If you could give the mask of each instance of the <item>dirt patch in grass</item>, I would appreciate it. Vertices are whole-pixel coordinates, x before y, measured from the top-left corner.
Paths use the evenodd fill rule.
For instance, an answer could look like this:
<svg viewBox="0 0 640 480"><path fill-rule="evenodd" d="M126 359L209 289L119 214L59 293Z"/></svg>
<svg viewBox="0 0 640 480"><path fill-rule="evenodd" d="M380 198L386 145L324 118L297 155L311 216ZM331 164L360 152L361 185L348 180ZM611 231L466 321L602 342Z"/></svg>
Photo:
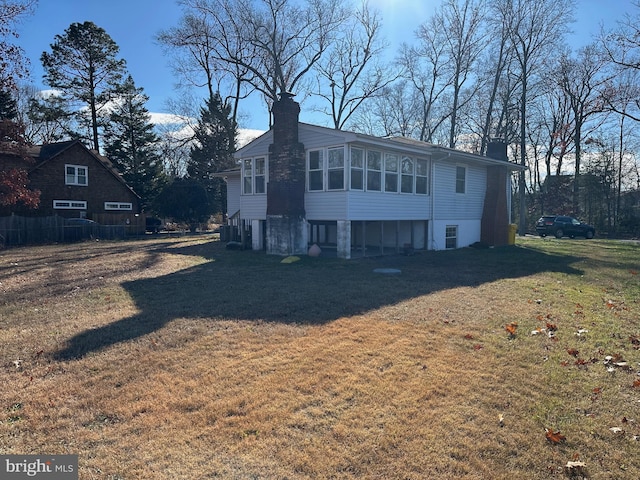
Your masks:
<svg viewBox="0 0 640 480"><path fill-rule="evenodd" d="M638 245L603 241L519 239L516 247L484 250L465 250L345 261L310 257L289 265L263 253L229 251L206 236L126 242L101 242L0 251L0 453L77 453L80 458L80 479L258 478L263 479L385 478L547 479L586 475L590 478L639 478L640 398L640 270ZM545 427L567 438L556 445L545 438ZM400 275L375 274L377 268L400 268ZM565 468L569 461L584 462L585 468Z"/></svg>

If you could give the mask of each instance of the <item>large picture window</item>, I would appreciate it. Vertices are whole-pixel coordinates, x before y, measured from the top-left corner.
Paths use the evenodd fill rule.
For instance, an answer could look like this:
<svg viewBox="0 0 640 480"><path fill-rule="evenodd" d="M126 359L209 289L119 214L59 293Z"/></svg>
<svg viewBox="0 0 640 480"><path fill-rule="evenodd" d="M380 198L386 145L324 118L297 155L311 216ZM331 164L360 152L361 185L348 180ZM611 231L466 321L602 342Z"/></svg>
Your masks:
<svg viewBox="0 0 640 480"><path fill-rule="evenodd" d="M87 166L71 165L66 164L65 167L65 185L71 185L88 186L88 170Z"/></svg>

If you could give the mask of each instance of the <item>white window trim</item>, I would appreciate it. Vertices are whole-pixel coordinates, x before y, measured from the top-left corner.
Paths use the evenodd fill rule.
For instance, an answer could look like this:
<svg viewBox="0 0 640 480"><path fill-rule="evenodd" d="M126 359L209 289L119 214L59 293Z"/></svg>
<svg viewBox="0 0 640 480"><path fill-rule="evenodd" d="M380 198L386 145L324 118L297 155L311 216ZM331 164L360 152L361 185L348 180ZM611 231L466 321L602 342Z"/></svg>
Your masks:
<svg viewBox="0 0 640 480"><path fill-rule="evenodd" d="M132 203L124 202L104 202L104 210L109 211L129 211L133 210L133 206Z"/></svg>
<svg viewBox="0 0 640 480"><path fill-rule="evenodd" d="M88 167L83 165L65 164L64 169L65 181L65 185L84 186L88 186ZM78 169L80 168L84 169L86 173L85 178L87 183L78 183ZM67 170L69 167L74 168L75 172L74 177L74 182L68 182L68 177Z"/></svg>
<svg viewBox="0 0 640 480"><path fill-rule="evenodd" d="M257 156L252 158L247 158L241 159L241 187L242 195L267 195L267 186L269 175L269 164L267 156ZM250 176L251 180L251 192L245 192L245 180L247 177L245 167L245 162L250 160L251 164ZM264 177L264 192L256 193L256 176L260 176ZM256 160L264 160L264 174L256 175Z"/></svg>
<svg viewBox="0 0 640 480"><path fill-rule="evenodd" d="M348 168L350 165L350 160L347 156L347 152L346 145L336 145L320 148L313 148L308 150L306 154L306 164L305 168L306 178L306 192L348 191L350 187L349 183L350 179L348 172ZM342 150L342 171L343 177L342 188L329 188L329 171L339 171L339 168L329 168L329 152L332 150ZM311 153L314 152L322 152L322 189L317 189L311 190L310 185L310 177ZM321 170L315 168L312 172L317 172Z"/></svg>
<svg viewBox="0 0 640 480"><path fill-rule="evenodd" d="M53 208L56 209L80 210L87 210L87 201L69 200L53 200Z"/></svg>
<svg viewBox="0 0 640 480"><path fill-rule="evenodd" d="M458 225L446 225L445 228L445 249L456 249L458 245ZM447 241L451 239L455 239L455 244L452 248L447 246ZM448 234L450 230L453 230L454 235L448 235Z"/></svg>

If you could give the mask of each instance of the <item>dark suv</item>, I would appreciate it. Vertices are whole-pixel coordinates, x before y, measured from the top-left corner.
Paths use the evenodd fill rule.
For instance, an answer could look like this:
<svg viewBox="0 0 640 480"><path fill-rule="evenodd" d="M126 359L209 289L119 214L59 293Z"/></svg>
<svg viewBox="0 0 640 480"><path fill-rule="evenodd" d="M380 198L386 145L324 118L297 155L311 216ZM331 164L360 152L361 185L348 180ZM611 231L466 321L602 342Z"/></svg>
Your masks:
<svg viewBox="0 0 640 480"><path fill-rule="evenodd" d="M595 227L581 222L573 217L563 216L554 216L543 216L537 221L536 228L537 233L542 237L549 235L555 235L556 238L561 238L568 235L571 239L577 236L582 236L588 239L594 238L595 232Z"/></svg>

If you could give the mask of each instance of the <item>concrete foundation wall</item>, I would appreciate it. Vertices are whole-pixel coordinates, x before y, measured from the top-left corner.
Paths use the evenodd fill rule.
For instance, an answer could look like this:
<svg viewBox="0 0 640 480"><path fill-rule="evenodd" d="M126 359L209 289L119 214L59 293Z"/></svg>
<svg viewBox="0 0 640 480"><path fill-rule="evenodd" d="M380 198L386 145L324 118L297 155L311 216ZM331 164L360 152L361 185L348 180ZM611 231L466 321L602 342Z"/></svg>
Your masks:
<svg viewBox="0 0 640 480"><path fill-rule="evenodd" d="M267 215L266 224L266 249L268 254L285 256L292 255L306 255L308 247L308 228L306 219L301 216L273 215Z"/></svg>

